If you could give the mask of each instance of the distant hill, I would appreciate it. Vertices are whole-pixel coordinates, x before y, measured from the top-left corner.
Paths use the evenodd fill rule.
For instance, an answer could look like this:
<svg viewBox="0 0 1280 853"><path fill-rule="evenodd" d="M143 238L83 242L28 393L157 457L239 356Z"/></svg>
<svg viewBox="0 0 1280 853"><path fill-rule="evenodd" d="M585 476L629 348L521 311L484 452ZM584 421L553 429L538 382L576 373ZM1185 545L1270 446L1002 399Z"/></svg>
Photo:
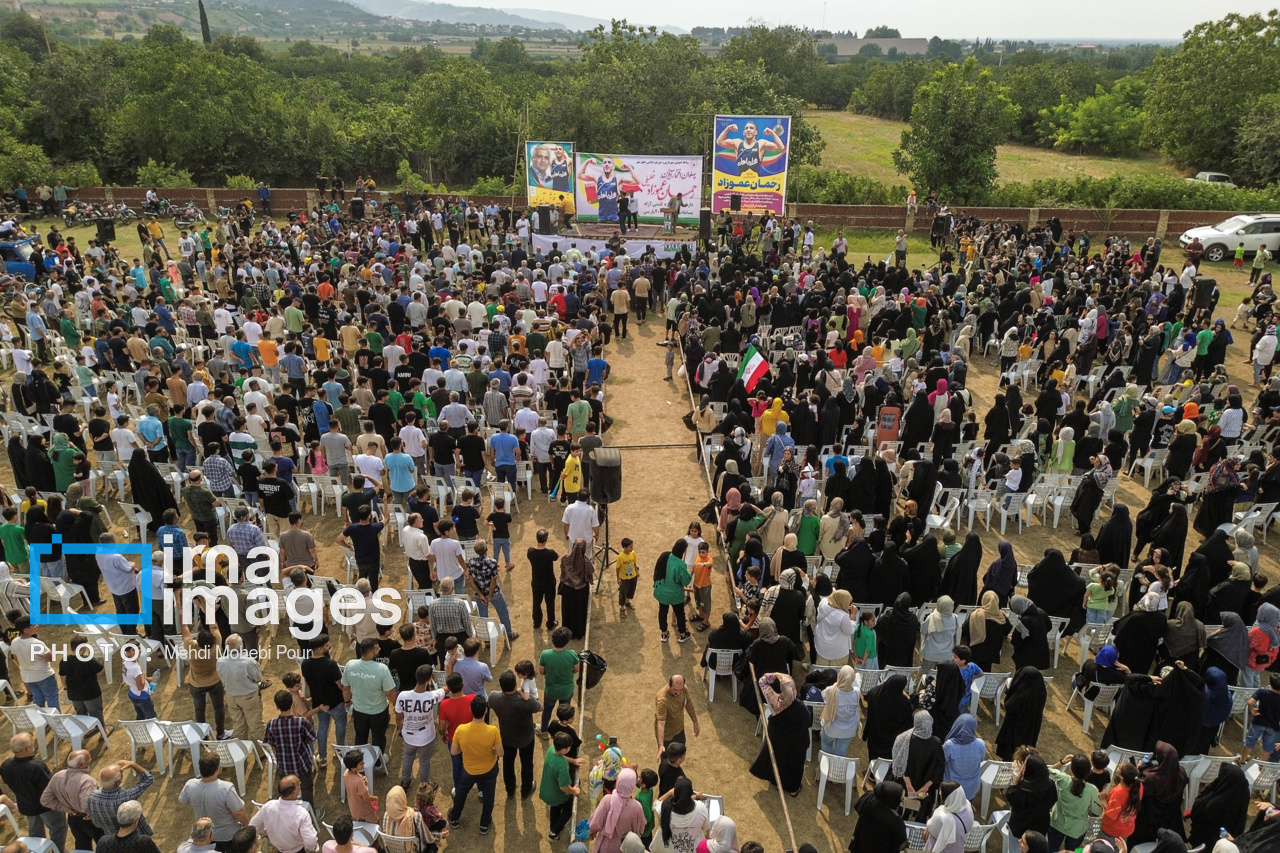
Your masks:
<svg viewBox="0 0 1280 853"><path fill-rule="evenodd" d="M417 2L413 0L348 0L353 6L377 16L426 21L438 21L463 24L521 27L532 29L569 29L563 24L554 22L547 18L538 19L502 10L482 7L466 7L434 2ZM583 17L582 21L592 21L586 30L600 23ZM538 14L532 10L525 10L529 15ZM546 13L554 17L556 13ZM270 0L258 0L266 3Z"/></svg>

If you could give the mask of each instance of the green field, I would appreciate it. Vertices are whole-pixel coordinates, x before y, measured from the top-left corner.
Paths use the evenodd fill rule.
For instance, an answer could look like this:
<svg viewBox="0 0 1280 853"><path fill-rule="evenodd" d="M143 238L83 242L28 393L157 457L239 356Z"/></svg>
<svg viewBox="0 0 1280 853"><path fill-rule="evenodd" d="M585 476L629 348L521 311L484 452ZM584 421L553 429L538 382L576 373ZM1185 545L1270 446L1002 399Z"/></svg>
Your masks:
<svg viewBox="0 0 1280 853"><path fill-rule="evenodd" d="M904 123L846 112L810 111L806 115L819 129L826 143L822 156L822 166L840 169L890 185L905 184L909 180L895 171L891 154L899 142L901 132L908 127ZM1035 180L1122 176L1177 175L1177 171L1153 155L1130 159L1072 155L1048 149L1019 145L1003 145L998 149L997 166L1001 182L1029 182Z"/></svg>

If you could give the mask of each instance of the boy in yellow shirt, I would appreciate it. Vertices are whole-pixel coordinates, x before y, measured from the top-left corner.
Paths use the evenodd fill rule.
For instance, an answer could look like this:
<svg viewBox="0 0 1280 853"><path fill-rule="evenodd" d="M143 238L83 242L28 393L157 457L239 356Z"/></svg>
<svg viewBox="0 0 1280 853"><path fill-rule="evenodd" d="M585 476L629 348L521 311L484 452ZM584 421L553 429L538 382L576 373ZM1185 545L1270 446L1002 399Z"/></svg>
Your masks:
<svg viewBox="0 0 1280 853"><path fill-rule="evenodd" d="M582 464L581 460L582 448L575 444L572 448L570 455L565 461L561 479L561 488L560 499L562 503L567 503L570 497L575 497L582 490L583 484Z"/></svg>
<svg viewBox="0 0 1280 853"><path fill-rule="evenodd" d="M706 631L709 627L709 618L711 606L712 573L714 566L708 543L704 541L698 545L698 553L692 568L694 599L699 619L698 631Z"/></svg>
<svg viewBox="0 0 1280 853"><path fill-rule="evenodd" d="M638 583L638 558L634 548L633 540L629 538L622 538L621 543L621 551L616 559L616 566L618 582L618 603L620 610L620 616L624 618L628 609L635 610L632 603Z"/></svg>

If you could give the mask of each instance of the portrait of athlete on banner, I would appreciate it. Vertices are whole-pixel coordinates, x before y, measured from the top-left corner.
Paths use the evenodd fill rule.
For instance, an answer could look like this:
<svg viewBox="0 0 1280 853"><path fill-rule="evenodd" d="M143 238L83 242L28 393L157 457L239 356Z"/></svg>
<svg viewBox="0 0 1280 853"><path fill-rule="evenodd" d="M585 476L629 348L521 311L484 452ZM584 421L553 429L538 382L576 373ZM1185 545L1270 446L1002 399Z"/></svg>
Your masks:
<svg viewBox="0 0 1280 853"><path fill-rule="evenodd" d="M730 134L739 130L737 123L731 123L725 126L716 141L716 146L733 149L736 155L737 175L743 175L749 173L759 174L765 152L777 152L781 154L787 151L787 146L774 128L766 128L765 133L773 139L763 139L759 137L757 125L754 121L747 121L743 127L741 139L730 138Z"/></svg>
<svg viewBox="0 0 1280 853"><path fill-rule="evenodd" d="M619 222L619 181L614 169L614 159L605 155L598 162L593 158L584 161L577 177L579 181L589 185L594 185L594 200L598 210L598 222ZM597 165L601 174L593 177L592 173Z"/></svg>
<svg viewBox="0 0 1280 853"><path fill-rule="evenodd" d="M571 193L569 157L563 146L552 143L543 143L533 147L529 163L529 185L551 190L558 193Z"/></svg>

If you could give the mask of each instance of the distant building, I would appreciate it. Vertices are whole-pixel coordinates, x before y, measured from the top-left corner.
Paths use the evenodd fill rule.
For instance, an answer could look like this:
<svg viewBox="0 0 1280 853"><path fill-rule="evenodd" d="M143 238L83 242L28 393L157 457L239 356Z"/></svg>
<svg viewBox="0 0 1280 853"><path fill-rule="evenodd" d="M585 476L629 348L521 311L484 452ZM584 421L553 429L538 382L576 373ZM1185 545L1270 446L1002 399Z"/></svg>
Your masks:
<svg viewBox="0 0 1280 853"><path fill-rule="evenodd" d="M838 57L851 57L857 55L865 45L874 44L880 48L882 54L887 55L893 48L896 55L921 56L925 55L929 46L929 40L924 38L850 38L832 37L819 39L819 44L835 44Z"/></svg>

